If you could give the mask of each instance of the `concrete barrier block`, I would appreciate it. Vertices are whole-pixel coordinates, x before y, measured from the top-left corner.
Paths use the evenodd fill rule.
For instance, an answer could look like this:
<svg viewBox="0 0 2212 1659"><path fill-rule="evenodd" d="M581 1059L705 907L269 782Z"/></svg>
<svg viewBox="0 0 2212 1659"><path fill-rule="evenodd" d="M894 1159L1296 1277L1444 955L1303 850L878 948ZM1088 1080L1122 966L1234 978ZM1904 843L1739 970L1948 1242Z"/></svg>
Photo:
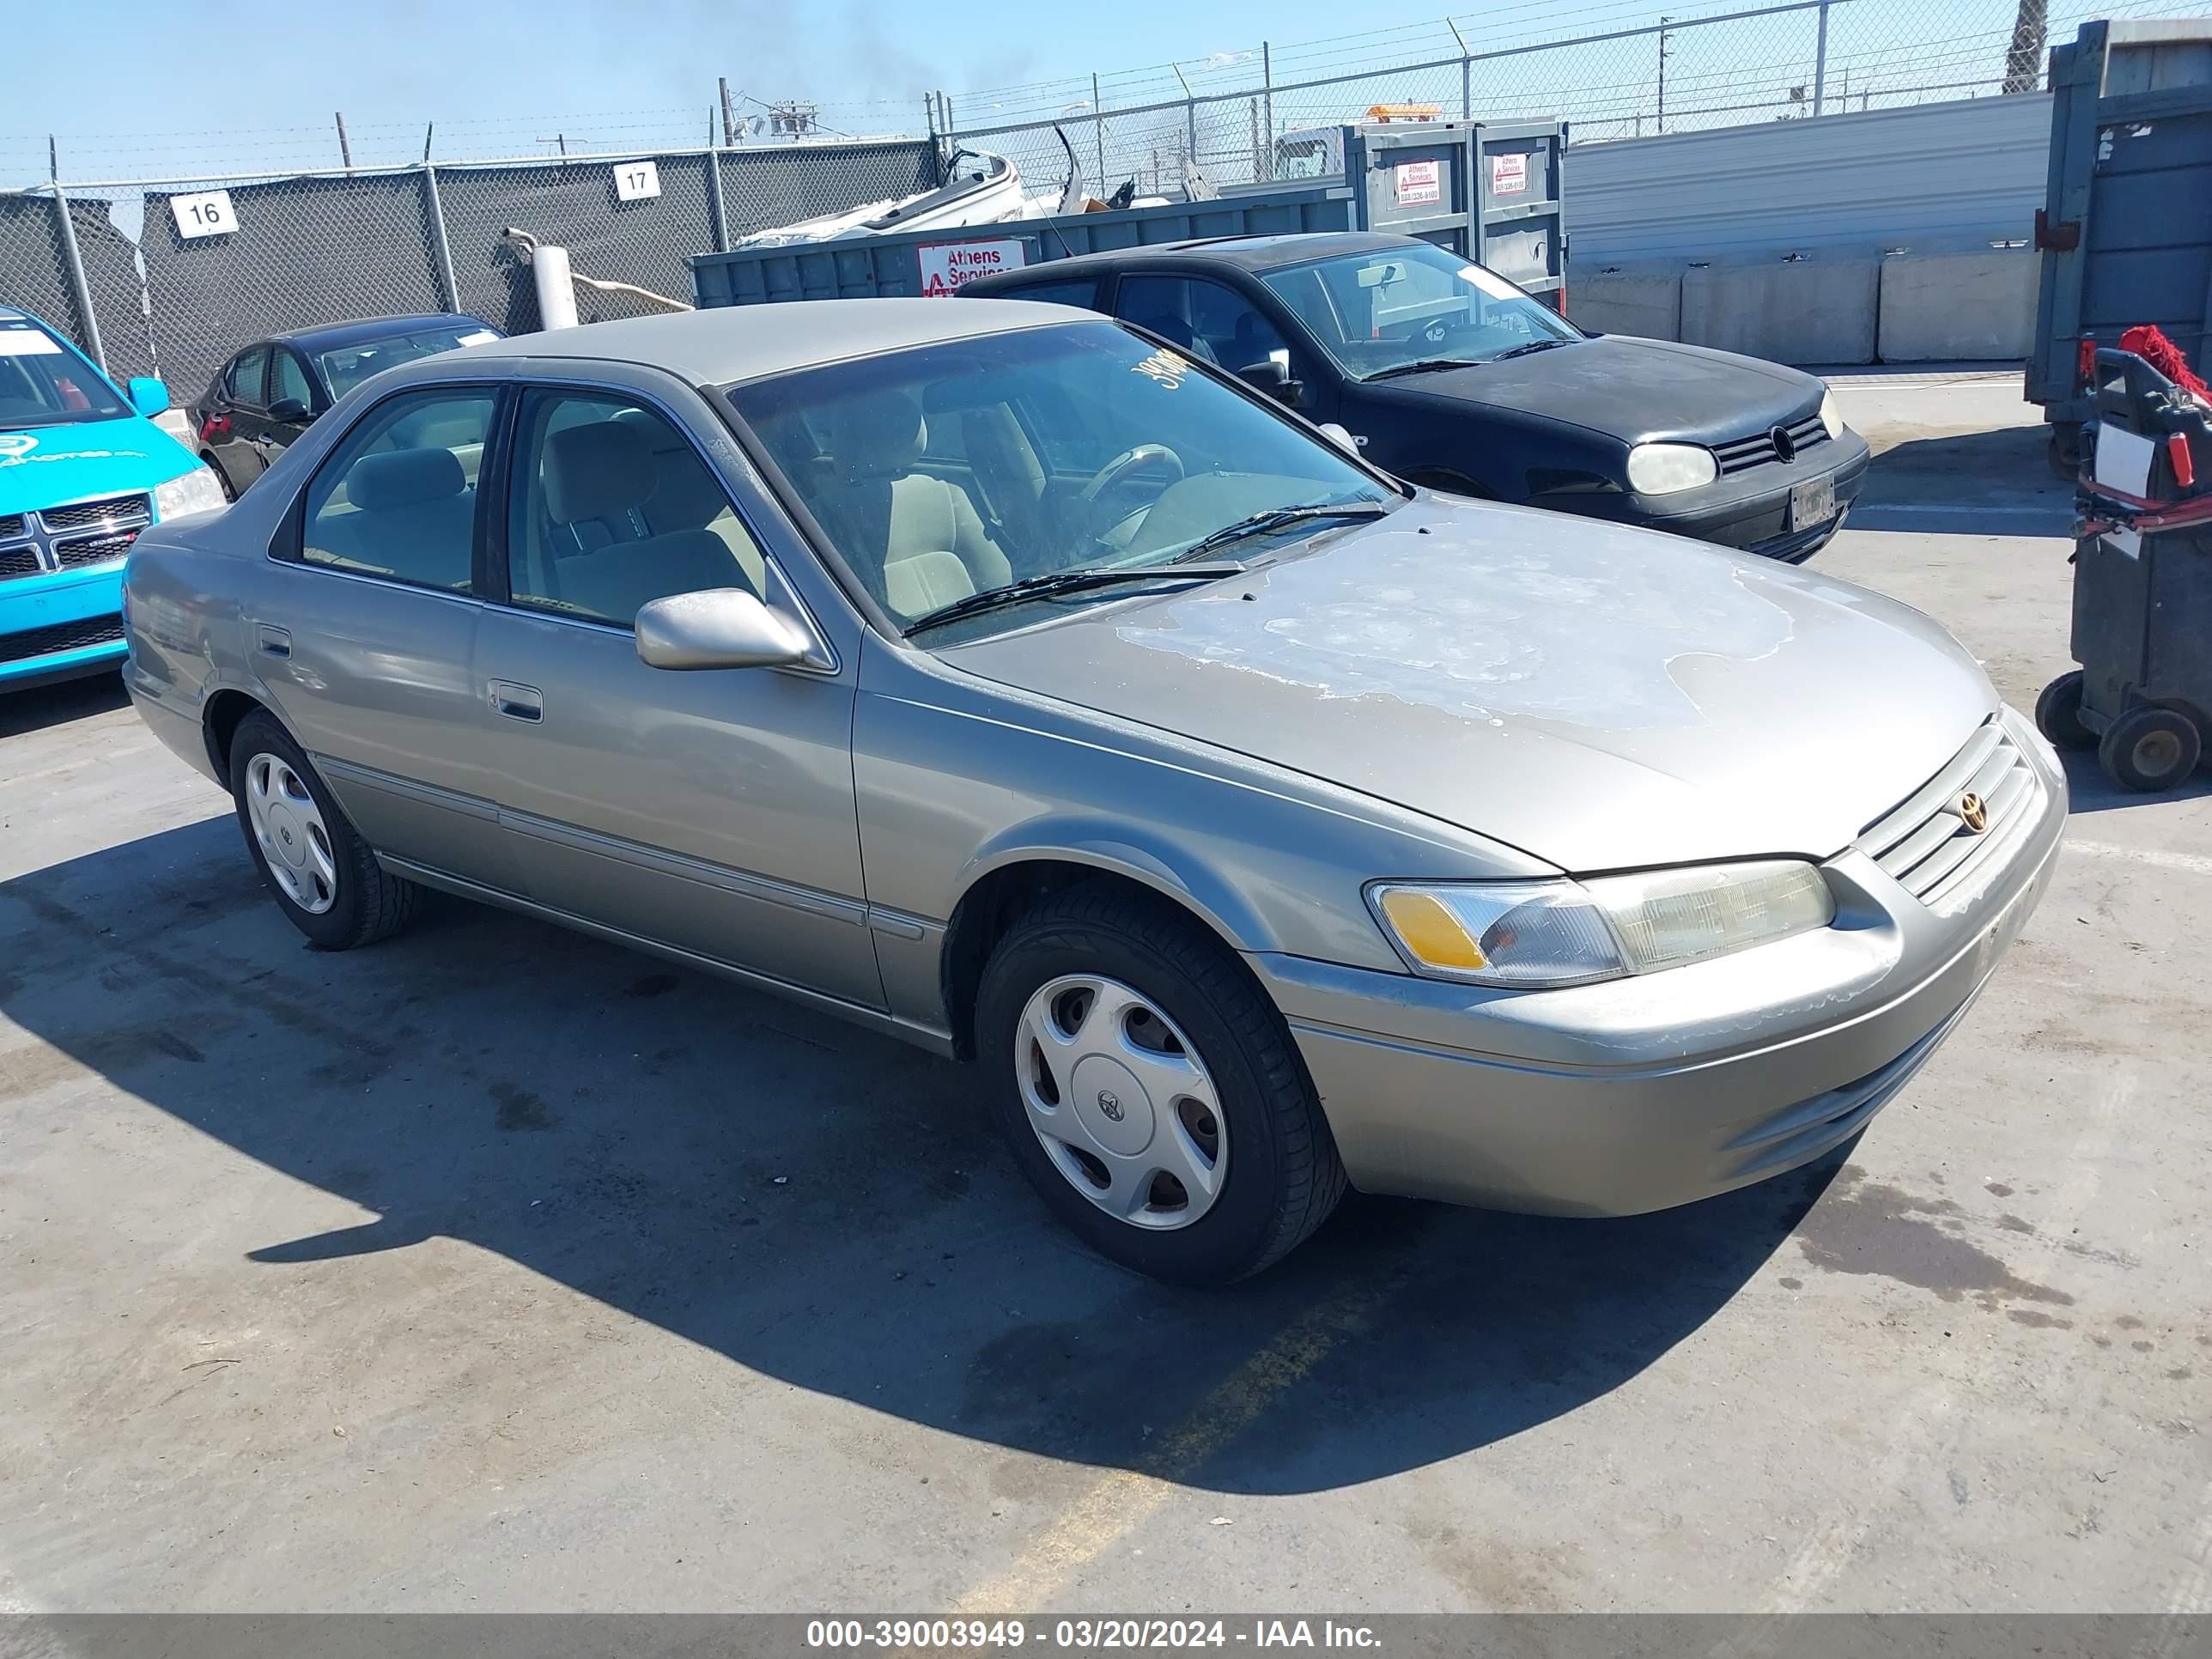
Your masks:
<svg viewBox="0 0 2212 1659"><path fill-rule="evenodd" d="M1598 331L1670 341L1680 339L1681 275L1675 270L1613 268L1584 271L1571 266L1568 281L1569 314L1578 325Z"/></svg>
<svg viewBox="0 0 2212 1659"><path fill-rule="evenodd" d="M1865 364L1876 361L1879 262L1871 258L1814 259L1692 268L1683 274L1681 295L1681 340L1790 364Z"/></svg>
<svg viewBox="0 0 2212 1659"><path fill-rule="evenodd" d="M1882 260L1880 276L1879 355L1882 362L2021 360L2030 355L2040 263L2033 252L2022 249L1891 257Z"/></svg>

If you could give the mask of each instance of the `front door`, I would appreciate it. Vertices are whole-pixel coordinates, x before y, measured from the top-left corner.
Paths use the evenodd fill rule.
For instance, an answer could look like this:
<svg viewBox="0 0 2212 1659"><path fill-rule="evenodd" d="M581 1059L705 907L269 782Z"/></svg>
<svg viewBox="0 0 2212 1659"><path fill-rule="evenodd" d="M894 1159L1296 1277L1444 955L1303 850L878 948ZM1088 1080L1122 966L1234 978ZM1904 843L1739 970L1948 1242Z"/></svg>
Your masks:
<svg viewBox="0 0 2212 1659"><path fill-rule="evenodd" d="M307 430L317 413L315 392L303 362L295 349L282 344L273 346L268 383L267 419L257 446L261 467L265 471L283 452Z"/></svg>
<svg viewBox="0 0 2212 1659"><path fill-rule="evenodd" d="M648 668L637 656L632 623L641 605L674 593L738 586L775 601L781 585L698 449L669 416L623 392L544 387L526 393L515 424L506 512L507 605L486 607L477 639L477 688L489 732L488 778L527 897L587 921L874 1008L884 1000L866 916L849 745L854 695L850 673L757 669L677 672Z"/></svg>
<svg viewBox="0 0 2212 1659"><path fill-rule="evenodd" d="M239 353L217 380L211 412L216 418L203 433L203 443L234 496L257 479L267 464L260 458L259 447L265 425L265 390L270 350L267 345L256 345Z"/></svg>

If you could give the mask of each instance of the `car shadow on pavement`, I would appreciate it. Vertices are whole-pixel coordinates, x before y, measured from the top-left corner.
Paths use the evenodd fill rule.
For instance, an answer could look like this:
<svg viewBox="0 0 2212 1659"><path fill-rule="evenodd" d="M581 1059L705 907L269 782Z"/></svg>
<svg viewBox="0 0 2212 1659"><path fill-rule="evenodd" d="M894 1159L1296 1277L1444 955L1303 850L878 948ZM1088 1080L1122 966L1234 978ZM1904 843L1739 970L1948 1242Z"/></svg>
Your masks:
<svg viewBox="0 0 2212 1659"><path fill-rule="evenodd" d="M130 702L120 674L110 671L19 691L0 692L0 738L62 725L70 721L123 708Z"/></svg>
<svg viewBox="0 0 2212 1659"><path fill-rule="evenodd" d="M465 1241L767 1376L972 1440L1230 1492L1334 1489L1452 1457L1569 1413L1635 1377L1724 1306L1803 1218L1844 1158L1715 1200L1650 1217L1604 1222L1533 1218L1355 1196L1321 1234L1270 1273L1222 1292L1169 1290L1099 1262L1060 1231L1023 1183L976 1099L980 1074L798 1007L543 925L458 902L435 902L408 936L345 956L308 951L261 890L228 817L212 817L0 884L0 1002L9 1019L122 1091L264 1165L357 1204L375 1218L301 1237L243 1237L196 1224L161 1237L159 1214L284 1214L289 1183L261 1184L226 1158L190 1160L198 1183L135 1212L132 1249L210 1251L191 1271L249 1292L342 1297L404 1348L419 1310L366 1302L391 1275L349 1273L354 1259L444 1237ZM498 1281L488 1265L466 1270L475 1293ZM436 1413L434 1394L400 1409Z"/></svg>
<svg viewBox="0 0 2212 1659"><path fill-rule="evenodd" d="M2202 768L2183 784L2159 793L2144 793L2118 785L2105 775L2094 753L2071 751L2060 754L2068 779L2070 815L2078 817L2124 808L2184 802L2212 795L2212 772Z"/></svg>
<svg viewBox="0 0 2212 1659"><path fill-rule="evenodd" d="M2046 458L2047 432L2039 426L2026 426L1975 431L1932 433L1893 444L1876 455L1847 522L1851 529L1902 532L2018 537L2065 537L2072 522L2073 484L2052 473Z"/></svg>

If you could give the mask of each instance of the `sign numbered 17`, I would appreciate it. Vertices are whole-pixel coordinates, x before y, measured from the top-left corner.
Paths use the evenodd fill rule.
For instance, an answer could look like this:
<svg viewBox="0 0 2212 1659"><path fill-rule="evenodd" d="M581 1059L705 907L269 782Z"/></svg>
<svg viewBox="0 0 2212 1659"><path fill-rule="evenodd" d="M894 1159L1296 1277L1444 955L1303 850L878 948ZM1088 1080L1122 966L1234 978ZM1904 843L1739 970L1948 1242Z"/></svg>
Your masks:
<svg viewBox="0 0 2212 1659"><path fill-rule="evenodd" d="M612 168L617 201L626 202L658 198L661 193L656 163L651 161L640 161L618 164Z"/></svg>
<svg viewBox="0 0 2212 1659"><path fill-rule="evenodd" d="M235 232L240 227L228 192L225 189L197 194L171 196L169 203L178 236L183 240Z"/></svg>

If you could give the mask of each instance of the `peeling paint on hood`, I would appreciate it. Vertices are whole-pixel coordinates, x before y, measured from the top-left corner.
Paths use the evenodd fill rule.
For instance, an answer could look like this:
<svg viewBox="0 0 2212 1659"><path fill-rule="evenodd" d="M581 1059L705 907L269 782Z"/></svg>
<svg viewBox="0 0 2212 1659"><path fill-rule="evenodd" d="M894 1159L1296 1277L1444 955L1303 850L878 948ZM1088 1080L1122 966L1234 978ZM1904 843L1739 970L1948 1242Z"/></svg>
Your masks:
<svg viewBox="0 0 2212 1659"><path fill-rule="evenodd" d="M1078 609L1063 620L947 650L946 660L979 675L1260 757L1459 824L1577 872L1777 854L1828 857L1942 767L1997 703L1984 674L1941 628L1916 611L1852 585L1642 530L1538 512L1423 497L1374 524L1326 532L1270 567L1194 589Z"/></svg>

